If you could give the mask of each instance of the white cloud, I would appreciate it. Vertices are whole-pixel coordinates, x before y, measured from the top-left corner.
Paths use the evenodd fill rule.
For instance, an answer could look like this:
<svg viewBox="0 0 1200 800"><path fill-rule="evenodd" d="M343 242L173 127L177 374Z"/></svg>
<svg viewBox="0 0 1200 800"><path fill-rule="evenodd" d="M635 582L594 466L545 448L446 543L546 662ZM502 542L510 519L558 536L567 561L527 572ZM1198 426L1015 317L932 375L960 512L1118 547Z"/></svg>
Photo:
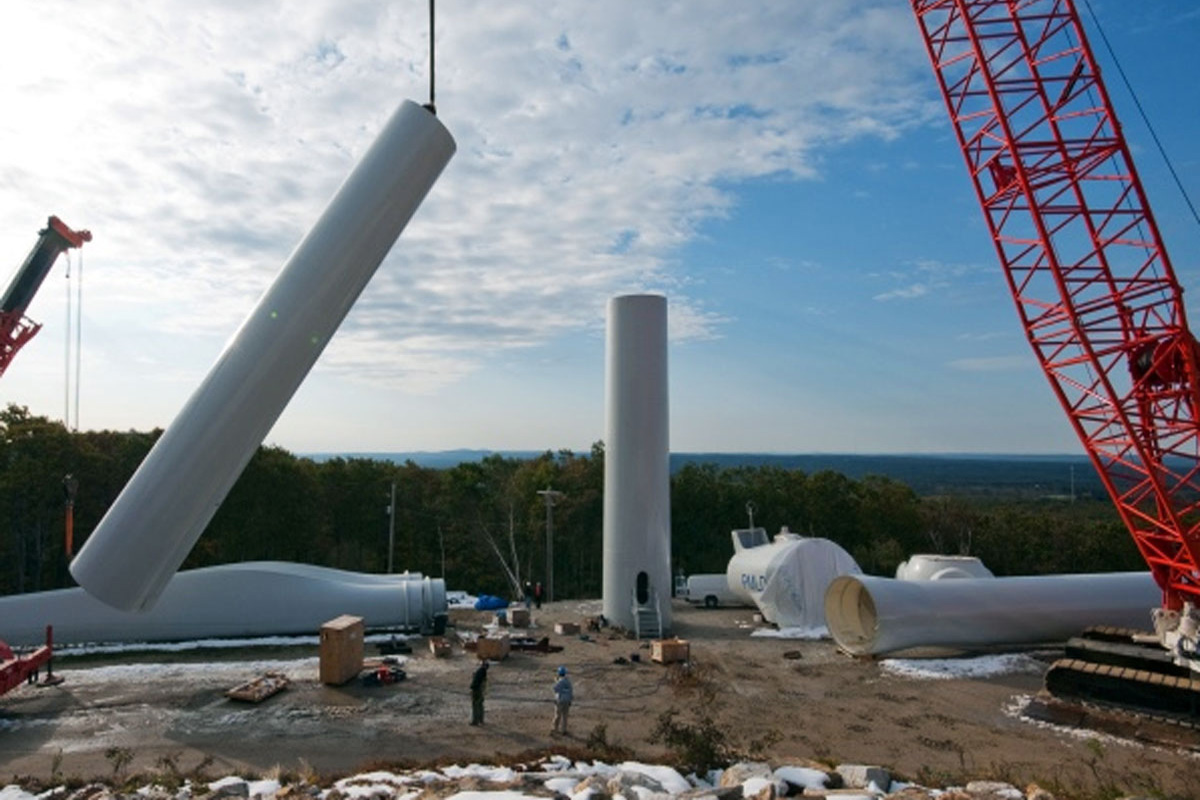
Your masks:
<svg viewBox="0 0 1200 800"><path fill-rule="evenodd" d="M894 289L873 295L872 299L879 301L904 300L917 298L954 287L964 279L981 274L983 269L975 265L946 263L930 259L924 259L905 264L898 269L889 272L885 277L906 284Z"/></svg>
<svg viewBox="0 0 1200 800"><path fill-rule="evenodd" d="M562 335L602 325L606 298L627 291L670 291L673 340L717 338L731 319L692 294L676 255L705 222L731 213L736 182L759 177L814 178L819 148L861 137L889 139L928 116L927 73L908 8L881 0L731 5L724 2L502 4L467 0L438 6L438 113L459 143L457 155L321 360L321 372L425 392L460 380L497 352L528 350ZM295 3L107 0L86 5L51 0L13 4L0 36L0 67L8 77L0 93L0 248L21 252L48 212L96 232L87 250L90 308L106 310L93 346L121 335L119 317L136 320L140 336L228 335L260 294L401 98L427 99L427 6L376 1ZM876 297L919 297L934 285L926 280Z"/></svg>
<svg viewBox="0 0 1200 800"><path fill-rule="evenodd" d="M873 299L879 301L888 301L898 299L915 299L929 294L933 287L929 284L923 283L915 283L886 292L874 295Z"/></svg>

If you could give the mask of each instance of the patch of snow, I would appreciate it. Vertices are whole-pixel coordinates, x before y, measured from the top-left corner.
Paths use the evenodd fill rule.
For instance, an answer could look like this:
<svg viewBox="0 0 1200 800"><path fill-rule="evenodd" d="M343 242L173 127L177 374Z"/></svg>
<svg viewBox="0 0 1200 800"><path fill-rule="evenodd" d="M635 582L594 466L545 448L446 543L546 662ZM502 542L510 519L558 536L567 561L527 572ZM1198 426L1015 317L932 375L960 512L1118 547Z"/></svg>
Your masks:
<svg viewBox="0 0 1200 800"><path fill-rule="evenodd" d="M29 793L15 785L8 785L0 789L0 800L36 800L35 795Z"/></svg>
<svg viewBox="0 0 1200 800"><path fill-rule="evenodd" d="M545 800L544 798L540 798L517 791L511 790L503 791L471 791L459 792L451 795L445 800Z"/></svg>
<svg viewBox="0 0 1200 800"><path fill-rule="evenodd" d="M354 800L371 800L375 798L382 800L394 800L397 795L397 787L386 783L372 783L368 784L352 784L339 789L339 795ZM412 792L413 796L420 792Z"/></svg>
<svg viewBox="0 0 1200 800"><path fill-rule="evenodd" d="M214 792L221 789L232 786L247 783L244 779L235 775L230 775L207 784L208 789Z"/></svg>
<svg viewBox="0 0 1200 800"><path fill-rule="evenodd" d="M754 777L746 779L742 784L742 797L751 797L761 792L768 787L775 785L775 781L770 779L759 777Z"/></svg>
<svg viewBox="0 0 1200 800"><path fill-rule="evenodd" d="M575 769L583 776L597 775L607 779L617 775L620 771L618 768L600 761L590 763L584 762L576 762Z"/></svg>
<svg viewBox="0 0 1200 800"><path fill-rule="evenodd" d="M883 671L913 679L953 679L978 678L1017 673L1042 673L1045 666L1035 659L1025 654L999 654L965 658L931 659L885 659L879 663Z"/></svg>
<svg viewBox="0 0 1200 800"><path fill-rule="evenodd" d="M572 768L572 762L564 756L558 755L554 755L542 764L544 770L549 772L562 771Z"/></svg>
<svg viewBox="0 0 1200 800"><path fill-rule="evenodd" d="M499 783L505 783L515 780L516 776L515 771L507 767L498 767L475 764L471 764L466 767L461 767L454 765L442 769L443 774L448 778L457 779L464 777L473 777L488 781Z"/></svg>
<svg viewBox="0 0 1200 800"><path fill-rule="evenodd" d="M563 777L561 778L552 778L545 781L544 786L551 791L560 794L570 796L579 782L576 778Z"/></svg>
<svg viewBox="0 0 1200 800"><path fill-rule="evenodd" d="M455 609L473 609L478 598L464 591L458 590L446 591L446 599L448 608Z"/></svg>
<svg viewBox="0 0 1200 800"><path fill-rule="evenodd" d="M793 785L816 790L825 789L828 776L825 772L816 769L801 767L780 767L773 772L774 777Z"/></svg>
<svg viewBox="0 0 1200 800"><path fill-rule="evenodd" d="M276 794L282 788L281 784L278 780L268 779L254 781L249 783L248 790L248 794L250 798L263 797Z"/></svg>
<svg viewBox="0 0 1200 800"><path fill-rule="evenodd" d="M824 626L815 626L817 627L803 628L797 627L780 629L764 627L757 628L750 634L752 637L809 640L817 640L829 638L829 630Z"/></svg>
<svg viewBox="0 0 1200 800"><path fill-rule="evenodd" d="M575 606L575 612L581 615L594 617L600 615L603 611L603 599L595 599L578 602Z"/></svg>
<svg viewBox="0 0 1200 800"><path fill-rule="evenodd" d="M1094 730L1061 725L1030 717L1025 714L1029 704L1033 700L1032 696L1023 694L1012 697L1010 701L1002 707L1002 712L1007 716L1043 729L1055 731L1064 735L1083 740L1093 740L1104 744L1174 753L1196 759L1200 759L1200 753L1158 747L1133 740L1125 739Z"/></svg>
<svg viewBox="0 0 1200 800"><path fill-rule="evenodd" d="M353 783L371 783L386 784L394 786L403 786L417 779L407 775L400 775L387 771L373 771L366 773L361 773L354 776L337 781L334 786L340 789Z"/></svg>
<svg viewBox="0 0 1200 800"><path fill-rule="evenodd" d="M319 668L319 659L314 657L305 659L194 663L152 663L116 665L88 668L55 669L72 684L120 683L144 685L160 682L176 684L182 681L197 682L199 675L206 682L222 685L231 681L268 671L279 671L287 673L291 677L316 678Z"/></svg>

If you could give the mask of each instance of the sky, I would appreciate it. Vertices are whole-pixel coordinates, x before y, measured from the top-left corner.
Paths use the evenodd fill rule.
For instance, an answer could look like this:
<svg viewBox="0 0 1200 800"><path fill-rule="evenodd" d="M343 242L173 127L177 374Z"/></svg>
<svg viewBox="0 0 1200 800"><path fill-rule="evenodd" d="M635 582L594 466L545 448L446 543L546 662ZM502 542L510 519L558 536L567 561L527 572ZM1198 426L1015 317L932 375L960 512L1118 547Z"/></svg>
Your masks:
<svg viewBox="0 0 1200 800"><path fill-rule="evenodd" d="M604 333L607 302L616 295L651 291L669 298L670 448L677 452L1082 453L1025 341L943 107L909 4L899 0L494 3L444 0L436 10L437 115L458 141L456 154L265 441L297 453L479 449L585 451L604 437ZM0 379L0 400L90 430L146 430L168 426L398 103L429 97L428 4L419 0L36 2L13 0L0 15L0 281L16 271L51 213L95 240L58 263L27 312L43 328ZM1200 201L1200 161L1193 150L1200 107L1200 10L1179 0L1090 0L1096 15L1186 190ZM1172 260L1190 300L1199 281L1200 231L1093 26L1089 32ZM82 327L68 329L68 294Z"/></svg>

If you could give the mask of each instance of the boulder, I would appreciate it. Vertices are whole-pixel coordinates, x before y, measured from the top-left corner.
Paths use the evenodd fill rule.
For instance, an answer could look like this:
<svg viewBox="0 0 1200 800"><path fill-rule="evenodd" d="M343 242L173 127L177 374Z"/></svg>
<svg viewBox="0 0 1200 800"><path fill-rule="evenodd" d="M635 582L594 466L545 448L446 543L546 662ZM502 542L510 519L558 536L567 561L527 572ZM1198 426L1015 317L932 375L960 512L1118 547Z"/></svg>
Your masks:
<svg viewBox="0 0 1200 800"><path fill-rule="evenodd" d="M739 762L732 765L723 771L719 783L721 787L739 786L752 778L764 778L770 780L773 776L773 772L769 764L762 762Z"/></svg>
<svg viewBox="0 0 1200 800"><path fill-rule="evenodd" d="M1025 800L1025 794L1010 783L995 781L970 781L965 788L967 793L979 800Z"/></svg>
<svg viewBox="0 0 1200 800"><path fill-rule="evenodd" d="M879 791L886 793L890 787L891 781L890 773L885 768L878 766L847 764L837 766L837 772L842 778L846 787L864 789L868 788L873 784Z"/></svg>

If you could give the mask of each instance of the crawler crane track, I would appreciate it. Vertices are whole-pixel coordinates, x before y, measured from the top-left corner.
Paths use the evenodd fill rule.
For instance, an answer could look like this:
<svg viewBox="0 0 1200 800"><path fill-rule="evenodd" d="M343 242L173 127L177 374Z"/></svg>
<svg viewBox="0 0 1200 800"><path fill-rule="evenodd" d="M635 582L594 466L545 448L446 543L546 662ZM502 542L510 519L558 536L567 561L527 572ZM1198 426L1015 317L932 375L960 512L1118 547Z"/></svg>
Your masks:
<svg viewBox="0 0 1200 800"><path fill-rule="evenodd" d="M1050 695L1058 700L1093 704L1200 730L1200 680L1186 667L1176 665L1159 645L1137 643L1133 637L1134 631L1106 628L1092 630L1068 642L1064 658L1055 661L1046 673L1045 688Z"/></svg>

